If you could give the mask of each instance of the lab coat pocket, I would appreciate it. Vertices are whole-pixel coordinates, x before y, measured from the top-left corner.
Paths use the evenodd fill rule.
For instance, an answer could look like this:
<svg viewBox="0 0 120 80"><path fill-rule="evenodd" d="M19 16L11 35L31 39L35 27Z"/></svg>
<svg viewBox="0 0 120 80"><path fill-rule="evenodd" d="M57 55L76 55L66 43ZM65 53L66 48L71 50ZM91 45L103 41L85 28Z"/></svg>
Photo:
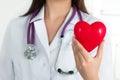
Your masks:
<svg viewBox="0 0 120 80"><path fill-rule="evenodd" d="M57 62L56 63L56 70L62 73L71 74L73 74L77 72L77 70L74 57L72 46L72 43L73 31L67 31L69 32L66 31L64 38L62 38L61 48L60 49Z"/></svg>

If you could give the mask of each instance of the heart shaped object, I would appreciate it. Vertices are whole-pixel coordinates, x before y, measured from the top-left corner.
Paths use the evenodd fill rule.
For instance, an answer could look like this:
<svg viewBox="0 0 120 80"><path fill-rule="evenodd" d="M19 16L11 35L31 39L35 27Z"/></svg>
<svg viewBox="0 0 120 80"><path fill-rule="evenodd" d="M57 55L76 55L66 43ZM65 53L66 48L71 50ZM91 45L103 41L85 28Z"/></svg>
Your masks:
<svg viewBox="0 0 120 80"><path fill-rule="evenodd" d="M75 25L74 30L74 34L76 39L82 44L85 49L89 52L96 48L102 41L104 38L106 33L106 29L105 25L101 22L95 22L90 25L90 24L84 21L80 21Z"/></svg>

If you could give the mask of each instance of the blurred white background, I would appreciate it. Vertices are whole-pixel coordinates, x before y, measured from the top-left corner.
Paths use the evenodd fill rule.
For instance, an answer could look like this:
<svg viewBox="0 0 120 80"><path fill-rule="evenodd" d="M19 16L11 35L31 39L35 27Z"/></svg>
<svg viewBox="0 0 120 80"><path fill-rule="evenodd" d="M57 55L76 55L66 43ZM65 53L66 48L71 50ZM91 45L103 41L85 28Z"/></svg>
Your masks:
<svg viewBox="0 0 120 80"><path fill-rule="evenodd" d="M86 6L88 7L88 11L93 15L98 18L99 18L104 21L104 22L109 30L111 35L112 44L113 58L113 62L114 80L120 80L120 63L119 59L120 55L120 19L119 21L120 17L120 0L85 0L86 2ZM7 26L10 20L25 13L25 12L29 7L31 3L32 0L0 0L0 45L1 45L4 33L5 33L6 26Z"/></svg>

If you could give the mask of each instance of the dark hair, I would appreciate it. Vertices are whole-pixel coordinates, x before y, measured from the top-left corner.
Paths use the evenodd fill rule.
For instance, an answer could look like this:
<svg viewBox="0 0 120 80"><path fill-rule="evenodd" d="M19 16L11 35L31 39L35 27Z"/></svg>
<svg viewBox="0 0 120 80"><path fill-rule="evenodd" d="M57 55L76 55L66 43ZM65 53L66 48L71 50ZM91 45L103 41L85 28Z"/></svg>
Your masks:
<svg viewBox="0 0 120 80"><path fill-rule="evenodd" d="M34 12L35 10L39 9L43 8L42 7L46 2L46 0L33 0L33 1L30 8L29 8L28 12L27 12L22 16L26 16ZM77 8L86 13L88 13L86 8L84 0L72 0L72 7L74 4Z"/></svg>

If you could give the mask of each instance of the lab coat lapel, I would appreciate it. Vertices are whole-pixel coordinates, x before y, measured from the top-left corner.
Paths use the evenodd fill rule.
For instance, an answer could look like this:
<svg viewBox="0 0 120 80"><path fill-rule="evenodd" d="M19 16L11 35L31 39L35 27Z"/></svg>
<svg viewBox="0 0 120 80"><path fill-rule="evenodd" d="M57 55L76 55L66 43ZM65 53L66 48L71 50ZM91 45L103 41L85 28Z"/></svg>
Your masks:
<svg viewBox="0 0 120 80"><path fill-rule="evenodd" d="M49 51L50 51L49 46L48 40L47 33L44 21L44 5L39 12L30 22L31 24L33 21L35 28L36 32L36 36L37 36L41 44L40 45L41 47L42 45L44 49L47 54L48 58L50 57L49 54L50 56Z"/></svg>
<svg viewBox="0 0 120 80"><path fill-rule="evenodd" d="M49 47L48 40L47 33L45 25L44 20L39 20L35 22L34 22L36 33L36 34L38 37L41 44L41 47L42 45L45 50L49 58Z"/></svg>

